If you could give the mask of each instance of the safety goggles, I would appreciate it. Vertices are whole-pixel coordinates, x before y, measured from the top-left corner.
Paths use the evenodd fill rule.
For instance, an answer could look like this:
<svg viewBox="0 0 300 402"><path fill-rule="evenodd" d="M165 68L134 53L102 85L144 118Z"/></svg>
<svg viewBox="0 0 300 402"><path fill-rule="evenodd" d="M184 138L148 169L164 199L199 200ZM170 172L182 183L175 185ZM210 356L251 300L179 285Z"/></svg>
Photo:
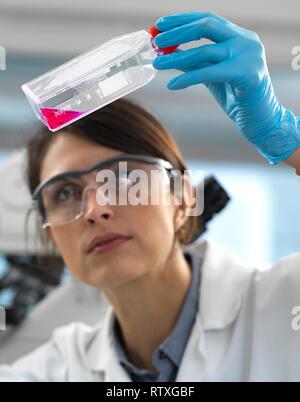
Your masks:
<svg viewBox="0 0 300 402"><path fill-rule="evenodd" d="M108 177L111 173L115 179L116 186L114 187L116 199L121 193L127 195L129 190L135 183L133 172L139 172L147 178L151 177L154 170L164 172L169 177L177 172L171 163L165 160L159 158L143 155L138 155L126 154L105 160L90 168L85 170L67 172L51 177L40 184L33 193L33 206L41 218L43 230L49 227L63 226L70 224L80 219L85 214L90 192L96 192L98 197L99 184L102 180L104 176Z"/></svg>

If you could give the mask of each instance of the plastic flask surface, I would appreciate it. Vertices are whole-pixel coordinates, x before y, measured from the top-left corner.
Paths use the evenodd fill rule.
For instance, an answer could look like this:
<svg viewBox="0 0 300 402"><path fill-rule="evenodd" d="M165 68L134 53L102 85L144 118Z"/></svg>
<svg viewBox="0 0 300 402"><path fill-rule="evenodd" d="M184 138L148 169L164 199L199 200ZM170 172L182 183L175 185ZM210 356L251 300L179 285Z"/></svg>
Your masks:
<svg viewBox="0 0 300 402"><path fill-rule="evenodd" d="M23 85L22 88L36 115L50 130L54 132L83 117L128 94L149 83L155 76L157 72L153 67L152 63L159 50L154 46L153 39L158 32L153 33L153 26L149 31L143 30L115 38L79 56L41 76Z"/></svg>

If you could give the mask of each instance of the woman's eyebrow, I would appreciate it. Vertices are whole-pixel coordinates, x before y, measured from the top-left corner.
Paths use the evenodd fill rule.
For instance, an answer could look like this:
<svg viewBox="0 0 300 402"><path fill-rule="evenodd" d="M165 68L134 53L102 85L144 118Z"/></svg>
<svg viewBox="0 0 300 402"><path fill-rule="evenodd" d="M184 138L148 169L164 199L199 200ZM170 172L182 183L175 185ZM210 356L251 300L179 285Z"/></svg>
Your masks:
<svg viewBox="0 0 300 402"><path fill-rule="evenodd" d="M57 177L70 175L70 176L78 174L82 174L87 173L92 170L97 168L98 165L104 164L103 169L107 169L106 163L109 163L109 167L110 165L109 161L113 158L121 158L121 162L124 157L126 157L126 154L121 154L119 155L113 156L109 158L102 160L95 164L85 168L73 170L67 170L60 173L56 173L55 175L51 176L50 176L42 182L50 181L54 180ZM118 159L112 162L111 162L114 169L119 166L120 165L118 165L120 161Z"/></svg>
<svg viewBox="0 0 300 402"><path fill-rule="evenodd" d="M70 180L70 179L74 180L80 177L80 171L76 170L73 171L67 171L60 173L58 173L45 179L43 182L44 183L51 183L56 181L62 181L67 179Z"/></svg>
<svg viewBox="0 0 300 402"><path fill-rule="evenodd" d="M77 182L81 181L81 177L79 176L70 176L66 175L61 177L56 180L55 181L55 177L53 183L60 182Z"/></svg>

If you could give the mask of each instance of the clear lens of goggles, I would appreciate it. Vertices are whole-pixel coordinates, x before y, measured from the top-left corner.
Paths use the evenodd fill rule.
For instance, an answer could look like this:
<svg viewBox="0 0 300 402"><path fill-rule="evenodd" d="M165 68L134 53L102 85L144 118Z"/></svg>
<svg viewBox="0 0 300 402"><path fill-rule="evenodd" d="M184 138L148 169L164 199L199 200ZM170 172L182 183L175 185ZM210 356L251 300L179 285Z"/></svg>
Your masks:
<svg viewBox="0 0 300 402"><path fill-rule="evenodd" d="M123 161L117 162L100 170L73 178L68 176L62 177L55 181L51 182L42 189L41 196L45 214L43 221L43 227L58 226L69 224L81 218L85 212L91 196L96 198L97 205L138 205L137 200L142 203L148 203L149 199L158 201L160 192L167 192L170 188L170 178L166 169L158 165L140 162L141 161Z"/></svg>

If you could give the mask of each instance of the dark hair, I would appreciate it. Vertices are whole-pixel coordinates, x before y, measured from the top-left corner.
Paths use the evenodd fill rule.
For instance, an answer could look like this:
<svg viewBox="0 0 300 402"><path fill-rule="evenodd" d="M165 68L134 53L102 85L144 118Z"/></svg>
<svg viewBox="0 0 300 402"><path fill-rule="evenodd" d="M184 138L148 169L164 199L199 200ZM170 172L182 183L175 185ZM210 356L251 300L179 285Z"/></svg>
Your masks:
<svg viewBox="0 0 300 402"><path fill-rule="evenodd" d="M28 156L27 178L31 195L40 183L40 173L43 160L54 136L62 132L69 132L80 136L103 146L127 153L136 154L142 154L161 158L171 162L174 168L184 173L187 168L184 162L183 157L174 139L156 118L144 109L131 101L122 99L116 101L55 133L50 135L47 128L42 128L30 141L27 148ZM186 244L190 243L193 237L199 230L197 217L190 216L184 225L177 233L178 239L181 244Z"/></svg>

